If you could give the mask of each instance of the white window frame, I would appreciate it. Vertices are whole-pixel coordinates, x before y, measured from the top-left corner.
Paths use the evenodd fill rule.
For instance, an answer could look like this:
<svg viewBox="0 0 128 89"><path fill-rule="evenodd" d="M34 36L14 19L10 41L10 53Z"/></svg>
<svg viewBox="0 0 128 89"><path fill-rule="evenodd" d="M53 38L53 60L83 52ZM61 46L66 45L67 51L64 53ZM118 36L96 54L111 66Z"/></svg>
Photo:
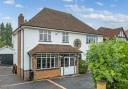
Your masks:
<svg viewBox="0 0 128 89"><path fill-rule="evenodd" d="M88 44L92 42L97 43L98 41L98 36L96 35L86 35L86 44Z"/></svg>
<svg viewBox="0 0 128 89"><path fill-rule="evenodd" d="M47 30L41 30L43 29L39 30L39 41L47 42L51 42L51 31Z"/></svg>
<svg viewBox="0 0 128 89"><path fill-rule="evenodd" d="M69 43L69 33L67 32L63 32L62 35L63 35L62 38L62 42L65 43Z"/></svg>
<svg viewBox="0 0 128 89"><path fill-rule="evenodd" d="M52 57L51 57L51 53L47 53L45 53L46 57L42 57L42 55L45 55L43 54L38 54L41 55L40 57L37 56L37 61L38 59L39 57L41 59L41 67L39 68L38 69L38 70L43 69L48 69L55 68L56 68L56 64L55 60L56 62L55 57ZM48 68L47 65L47 57L48 59L47 55L49 54L50 56L49 55L50 61L50 67ZM45 58L45 68L42 67L42 63L43 58ZM51 59L53 58L54 60L54 66L52 68L51 64L52 65L51 63ZM58 68L58 63L57 66ZM53 52L53 54L54 54L54 53ZM57 59L57 61L58 61L58 60Z"/></svg>

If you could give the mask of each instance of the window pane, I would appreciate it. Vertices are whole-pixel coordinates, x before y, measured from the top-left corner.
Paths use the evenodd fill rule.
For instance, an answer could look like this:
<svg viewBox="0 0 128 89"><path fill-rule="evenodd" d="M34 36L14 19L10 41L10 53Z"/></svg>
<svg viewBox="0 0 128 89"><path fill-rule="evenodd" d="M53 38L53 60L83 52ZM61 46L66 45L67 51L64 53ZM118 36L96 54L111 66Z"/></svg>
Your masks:
<svg viewBox="0 0 128 89"><path fill-rule="evenodd" d="M51 67L55 67L55 58L51 58Z"/></svg>
<svg viewBox="0 0 128 89"><path fill-rule="evenodd" d="M42 42L43 38L43 34L40 34L40 39Z"/></svg>
<svg viewBox="0 0 128 89"><path fill-rule="evenodd" d="M70 58L70 66L74 66L74 58Z"/></svg>
<svg viewBox="0 0 128 89"><path fill-rule="evenodd" d="M61 41L65 42L69 42L69 37L68 33L64 32L63 33L63 40Z"/></svg>
<svg viewBox="0 0 128 89"><path fill-rule="evenodd" d="M37 58L37 69L41 69L41 58Z"/></svg>
<svg viewBox="0 0 128 89"><path fill-rule="evenodd" d="M64 60L65 59L61 58L61 67L64 67Z"/></svg>
<svg viewBox="0 0 128 89"><path fill-rule="evenodd" d="M47 68L50 68L50 58L47 58Z"/></svg>
<svg viewBox="0 0 128 89"><path fill-rule="evenodd" d="M68 67L69 65L69 58L65 58L65 67Z"/></svg>
<svg viewBox="0 0 128 89"><path fill-rule="evenodd" d="M55 67L58 67L58 56L56 56L55 59Z"/></svg>
<svg viewBox="0 0 128 89"><path fill-rule="evenodd" d="M40 56L45 57L46 57L46 54L43 54Z"/></svg>
<svg viewBox="0 0 128 89"><path fill-rule="evenodd" d="M47 41L47 34L45 32L44 37L44 41Z"/></svg>
<svg viewBox="0 0 128 89"><path fill-rule="evenodd" d="M42 58L42 68L46 68L46 58Z"/></svg>

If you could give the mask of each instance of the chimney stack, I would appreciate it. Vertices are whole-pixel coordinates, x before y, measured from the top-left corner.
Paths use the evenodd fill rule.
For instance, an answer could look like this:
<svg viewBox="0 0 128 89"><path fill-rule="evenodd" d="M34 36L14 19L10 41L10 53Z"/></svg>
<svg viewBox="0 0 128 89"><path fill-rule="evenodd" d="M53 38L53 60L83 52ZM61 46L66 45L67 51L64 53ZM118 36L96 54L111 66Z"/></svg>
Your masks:
<svg viewBox="0 0 128 89"><path fill-rule="evenodd" d="M18 17L18 26L20 26L24 24L24 18L23 14L20 14Z"/></svg>

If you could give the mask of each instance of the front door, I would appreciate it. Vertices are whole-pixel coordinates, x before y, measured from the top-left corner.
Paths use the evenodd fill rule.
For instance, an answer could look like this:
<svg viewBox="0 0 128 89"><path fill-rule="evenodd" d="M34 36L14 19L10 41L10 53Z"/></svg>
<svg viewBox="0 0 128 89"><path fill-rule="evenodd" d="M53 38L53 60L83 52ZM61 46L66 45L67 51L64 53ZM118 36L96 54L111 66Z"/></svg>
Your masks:
<svg viewBox="0 0 128 89"><path fill-rule="evenodd" d="M61 67L62 65L61 70L61 75L69 75L76 74L76 69L75 62L76 58L74 57L65 57L61 59Z"/></svg>

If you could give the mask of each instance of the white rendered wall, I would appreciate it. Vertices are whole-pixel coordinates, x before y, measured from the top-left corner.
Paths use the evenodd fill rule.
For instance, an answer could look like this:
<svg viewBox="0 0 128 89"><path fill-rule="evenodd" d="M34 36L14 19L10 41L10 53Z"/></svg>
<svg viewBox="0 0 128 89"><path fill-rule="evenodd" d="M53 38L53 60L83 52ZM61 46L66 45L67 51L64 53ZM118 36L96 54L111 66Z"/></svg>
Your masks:
<svg viewBox="0 0 128 89"><path fill-rule="evenodd" d="M13 42L13 46L14 52L13 64L19 64L17 63L18 61L18 57L17 59L18 55L18 51L17 40L17 34L16 34L14 35L13 36L13 40L12 38Z"/></svg>
<svg viewBox="0 0 128 89"><path fill-rule="evenodd" d="M71 33L70 31L69 36L69 43L62 43L62 31L52 31L51 34L51 41L53 42L40 42L39 39L39 30L37 29L31 29L28 28L24 29L24 69L27 70L29 69L29 57L28 52L39 44L59 44L68 45L72 45L72 47L75 39L80 39L82 44L80 50L83 51L82 55L82 59L85 59L86 58L84 52L85 54L88 49L88 45L86 43L86 36L85 34L77 33ZM97 41L101 42L100 41L102 42L102 37L97 37L100 39Z"/></svg>

